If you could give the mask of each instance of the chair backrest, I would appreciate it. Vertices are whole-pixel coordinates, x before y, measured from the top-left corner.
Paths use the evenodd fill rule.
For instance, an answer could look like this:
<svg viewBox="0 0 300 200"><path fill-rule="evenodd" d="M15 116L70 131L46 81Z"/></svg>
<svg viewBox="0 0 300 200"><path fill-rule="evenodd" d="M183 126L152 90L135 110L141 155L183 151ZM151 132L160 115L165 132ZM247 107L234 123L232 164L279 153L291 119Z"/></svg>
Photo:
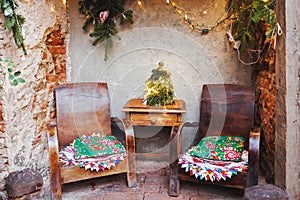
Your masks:
<svg viewBox="0 0 300 200"><path fill-rule="evenodd" d="M95 83L83 82L81 83L70 83L56 87L54 93L55 93L56 115L56 120L58 135L59 147L64 146L69 144L77 137L88 134L93 133L99 133L107 135L111 135L110 110L110 101L108 93L108 88L106 83Z"/></svg>
<svg viewBox="0 0 300 200"><path fill-rule="evenodd" d="M206 135L222 135L239 136L243 136L245 140L245 148L248 149L249 135L251 129L254 125L254 114L255 92L251 88L244 86L232 84L212 84L210 85L203 85L201 98L200 105L200 116L198 133L199 135L199 140Z"/></svg>

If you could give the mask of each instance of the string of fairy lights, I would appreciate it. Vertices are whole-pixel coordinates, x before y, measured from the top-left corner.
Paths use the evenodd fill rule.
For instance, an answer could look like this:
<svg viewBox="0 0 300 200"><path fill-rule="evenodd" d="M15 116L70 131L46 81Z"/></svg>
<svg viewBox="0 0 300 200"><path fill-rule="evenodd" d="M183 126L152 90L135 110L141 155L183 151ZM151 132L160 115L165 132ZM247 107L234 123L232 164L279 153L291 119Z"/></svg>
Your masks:
<svg viewBox="0 0 300 200"><path fill-rule="evenodd" d="M191 12L186 10L178 5L177 4L175 1L171 0L166 0L166 4L171 6L174 10L174 12L178 14L183 21L188 24L191 30L197 31L201 33L202 34L206 34L208 33L219 25L226 21L229 17L230 19L230 14L229 16L227 11L226 13L226 16L222 15L215 23L210 26L207 26L203 23L198 22L196 19L197 14L195 12ZM205 8L199 9L197 13L200 13L197 15L205 15L208 13L208 9L215 4L216 0L212 0L212 1L208 3L208 4ZM138 0L137 3L140 6L142 6L142 1L140 0Z"/></svg>
<svg viewBox="0 0 300 200"><path fill-rule="evenodd" d="M205 24L203 23L201 23L195 20L195 15L193 12L189 12L178 6L175 2L170 0L166 0L166 2L167 4L172 6L175 11L180 17L180 18L188 24L191 29L199 32L203 34L207 34L207 33L215 28L229 18L229 17L227 14L225 18L223 16L218 19L213 25L209 26L205 26ZM207 10L217 1L215 0L203 9L199 11L201 13L205 15L206 15L208 11Z"/></svg>

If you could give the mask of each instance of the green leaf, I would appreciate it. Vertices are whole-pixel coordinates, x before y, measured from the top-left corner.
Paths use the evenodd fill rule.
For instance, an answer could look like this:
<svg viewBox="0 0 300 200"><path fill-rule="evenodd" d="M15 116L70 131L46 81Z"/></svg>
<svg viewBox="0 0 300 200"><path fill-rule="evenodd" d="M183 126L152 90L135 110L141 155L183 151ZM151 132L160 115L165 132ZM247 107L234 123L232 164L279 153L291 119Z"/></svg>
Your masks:
<svg viewBox="0 0 300 200"><path fill-rule="evenodd" d="M99 37L95 39L92 44L94 47L96 45L100 42L104 40L104 37Z"/></svg>
<svg viewBox="0 0 300 200"><path fill-rule="evenodd" d="M15 22L14 18L10 17L4 17L4 26L5 30L10 30L15 26Z"/></svg>
<svg viewBox="0 0 300 200"><path fill-rule="evenodd" d="M10 73L12 73L13 69L12 71L12 68L7 68L7 71Z"/></svg>
<svg viewBox="0 0 300 200"><path fill-rule="evenodd" d="M13 80L12 84L15 86L17 86L19 82L15 79L16 80Z"/></svg>
<svg viewBox="0 0 300 200"><path fill-rule="evenodd" d="M16 77L14 75L10 74L8 77L9 80L12 80Z"/></svg>
<svg viewBox="0 0 300 200"><path fill-rule="evenodd" d="M12 8L10 7L9 7L5 9L4 12L4 16L13 16L14 13Z"/></svg>
<svg viewBox="0 0 300 200"><path fill-rule="evenodd" d="M92 23L94 20L94 18L93 17L89 17L89 19L88 17L84 24L82 28L83 30L87 31L89 27Z"/></svg>
<svg viewBox="0 0 300 200"><path fill-rule="evenodd" d="M25 80L22 78L17 78L17 81L20 83L25 83Z"/></svg>
<svg viewBox="0 0 300 200"><path fill-rule="evenodd" d="M8 8L10 6L9 2L6 1L4 2L2 7L4 8L2 9Z"/></svg>
<svg viewBox="0 0 300 200"><path fill-rule="evenodd" d="M109 37L107 38L106 39L105 52L105 56L104 60L106 61L108 58L108 53L109 49L113 48L112 47L112 39L113 38Z"/></svg>
<svg viewBox="0 0 300 200"><path fill-rule="evenodd" d="M21 15L17 15L17 19L21 25L22 24L25 22L25 17L24 17Z"/></svg>
<svg viewBox="0 0 300 200"><path fill-rule="evenodd" d="M133 24L133 11L131 10L127 10L121 15L120 19L120 23L118 24L122 25L126 23L124 22L130 22L128 23Z"/></svg>
<svg viewBox="0 0 300 200"><path fill-rule="evenodd" d="M21 75L21 73L22 72L18 71L14 73L15 78L16 77Z"/></svg>

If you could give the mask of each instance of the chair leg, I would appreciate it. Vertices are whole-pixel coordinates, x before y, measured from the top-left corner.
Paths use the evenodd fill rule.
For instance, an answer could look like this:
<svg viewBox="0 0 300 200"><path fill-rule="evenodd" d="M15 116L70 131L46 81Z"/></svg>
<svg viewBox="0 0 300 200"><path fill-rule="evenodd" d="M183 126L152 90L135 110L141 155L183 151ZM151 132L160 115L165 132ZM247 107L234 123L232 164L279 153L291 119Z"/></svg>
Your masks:
<svg viewBox="0 0 300 200"><path fill-rule="evenodd" d="M137 185L136 167L136 164L135 153L129 153L128 156L127 171L128 169L127 174L127 179L128 187L136 187Z"/></svg>
<svg viewBox="0 0 300 200"><path fill-rule="evenodd" d="M56 181L50 180L50 188L51 200L61 200L62 198L62 194L61 185L60 181L54 180ZM52 180L52 177L51 178Z"/></svg>
<svg viewBox="0 0 300 200"><path fill-rule="evenodd" d="M170 165L170 171L169 188L169 196L173 196L175 197L179 196L179 190L180 182L178 176L178 164L177 160L173 162Z"/></svg>
<svg viewBox="0 0 300 200"><path fill-rule="evenodd" d="M57 130L55 125L49 125L47 129L48 143L49 149L50 169L50 187L51 199L54 200L60 200L62 195L61 182L60 170L60 166L58 152L58 145Z"/></svg>

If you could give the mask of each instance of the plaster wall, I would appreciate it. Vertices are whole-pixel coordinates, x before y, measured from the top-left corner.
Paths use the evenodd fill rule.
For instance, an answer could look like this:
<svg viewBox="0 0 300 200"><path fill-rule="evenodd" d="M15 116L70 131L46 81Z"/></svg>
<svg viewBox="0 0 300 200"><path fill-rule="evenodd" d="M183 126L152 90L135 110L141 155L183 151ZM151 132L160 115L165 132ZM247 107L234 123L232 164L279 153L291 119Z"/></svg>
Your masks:
<svg viewBox="0 0 300 200"><path fill-rule="evenodd" d="M113 48L109 51L108 60L104 61L104 42L96 46L92 46L92 39L82 29L84 19L78 11L78 1L69 1L68 12L69 16L70 38L68 52L72 71L69 78L71 82L99 81L108 82L111 101L111 115L123 118L125 114L120 111L122 107L130 98L143 98L145 86L144 82L150 77L152 69L162 60L165 64L165 68L169 70L173 81L177 98L186 101L186 112L183 118L189 121L198 121L200 92L203 84L220 83L237 83L245 85L252 85L252 68L241 64L237 58L237 53L230 45L226 33L229 29L228 22L220 25L206 35L202 35L199 31L191 30L175 11L173 7L160 0L153 0L149 1L143 1L141 6L137 6L137 1L133 1L128 7L134 11L134 24L119 30L120 40L113 38ZM215 25L217 21L226 16L226 1L218 0L203 2L196 1L174 1L180 8L194 13L199 24L203 24L203 28ZM208 14L204 15L201 11L206 10ZM190 138L183 141L191 141Z"/></svg>

